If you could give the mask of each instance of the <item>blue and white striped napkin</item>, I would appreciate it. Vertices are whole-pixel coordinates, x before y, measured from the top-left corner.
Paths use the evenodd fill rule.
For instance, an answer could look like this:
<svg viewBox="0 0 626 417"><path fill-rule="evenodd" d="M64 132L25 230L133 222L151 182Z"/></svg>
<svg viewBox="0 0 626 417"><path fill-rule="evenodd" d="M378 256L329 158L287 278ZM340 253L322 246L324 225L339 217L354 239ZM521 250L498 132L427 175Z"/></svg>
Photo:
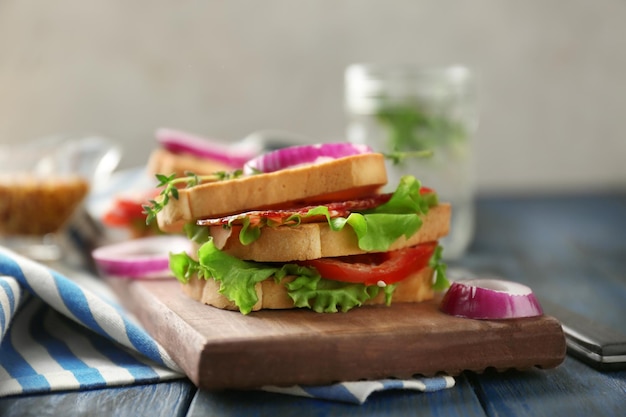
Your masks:
<svg viewBox="0 0 626 417"><path fill-rule="evenodd" d="M106 286L99 287L97 293L40 264L29 260L0 247L0 391L0 396L68 390L90 389L139 383L147 383L185 377L177 365L161 347L115 303L112 293L107 293Z"/></svg>
<svg viewBox="0 0 626 417"><path fill-rule="evenodd" d="M119 304L113 292L96 276L74 270L65 275L0 246L0 396L22 395L57 391L82 390L170 380L184 377L183 372L167 353ZM323 399L361 404L375 391L406 389L428 392L454 387L454 380L451 376L405 380L390 380L347 382L317 387L298 386L285 388L263 387L267 391Z"/></svg>
<svg viewBox="0 0 626 417"><path fill-rule="evenodd" d="M343 382L325 386L301 386L283 387L267 386L262 389L265 391L312 398L330 400L349 403L359 404L363 404L372 393L380 391L393 390L411 390L425 392L432 392L453 387L456 384L454 378L449 376L442 376L440 377L420 378L407 380L391 379L386 379L371 381L361 381Z"/></svg>

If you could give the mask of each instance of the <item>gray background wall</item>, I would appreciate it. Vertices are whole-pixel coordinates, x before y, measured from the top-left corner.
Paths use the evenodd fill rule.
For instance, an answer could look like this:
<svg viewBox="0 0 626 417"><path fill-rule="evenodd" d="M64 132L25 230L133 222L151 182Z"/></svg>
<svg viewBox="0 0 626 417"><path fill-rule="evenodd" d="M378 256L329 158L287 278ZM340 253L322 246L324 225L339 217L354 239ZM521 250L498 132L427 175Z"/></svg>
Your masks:
<svg viewBox="0 0 626 417"><path fill-rule="evenodd" d="M476 1L358 0L231 0L227 1L105 0L1 0L0 9L0 143L12 143L60 132L96 132L124 143L123 168L144 164L154 144L153 131L160 126L174 127L226 140L238 139L256 130L273 128L299 132L320 141L341 139L344 133L343 70L352 62L410 62L424 65L467 64L481 72L482 117L476 141L478 188L484 192L514 192L626 188L626 2L618 0Z"/></svg>

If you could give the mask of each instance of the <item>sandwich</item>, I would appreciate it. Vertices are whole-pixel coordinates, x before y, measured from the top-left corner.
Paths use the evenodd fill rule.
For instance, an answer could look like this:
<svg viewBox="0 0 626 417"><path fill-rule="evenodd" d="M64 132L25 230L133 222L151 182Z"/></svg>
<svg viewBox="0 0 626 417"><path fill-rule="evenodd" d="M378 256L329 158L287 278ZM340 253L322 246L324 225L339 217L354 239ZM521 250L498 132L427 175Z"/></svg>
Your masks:
<svg viewBox="0 0 626 417"><path fill-rule="evenodd" d="M217 308L239 311L244 314L263 309L307 308L319 313L346 312L355 307L403 302L420 302L432 299L436 291L448 288L438 240L448 234L451 208L449 204L439 202L436 191L423 186L412 176L403 176L393 193L381 192L387 181L385 156L364 146L345 143L294 146L266 153L247 162L243 170L226 175L192 176L186 180L169 175L159 175L161 193L145 209L149 221L155 220L162 231L168 233L184 232L194 242L191 253L171 253L170 268L190 298Z"/></svg>
<svg viewBox="0 0 626 417"><path fill-rule="evenodd" d="M150 154L147 165L147 171L153 175L163 173L174 174L178 177L183 177L189 172L199 175L207 175L219 171L232 171L241 168L245 162L258 154L262 148L258 145L249 141L243 141L228 145L221 142L183 131L166 128L157 129L155 134L158 145Z"/></svg>
<svg viewBox="0 0 626 417"><path fill-rule="evenodd" d="M244 163L261 152L262 147L258 144L246 140L229 144L199 136L188 132L166 128L160 128L154 133L157 145L150 154L147 162L146 171L150 180L149 184L142 183L138 185L146 189L134 189L128 192L117 194L100 218L104 226L123 232L131 239L151 236L161 233L155 223L146 224L146 216L142 207L156 195L153 179L155 175L164 172L169 173L177 177L184 177L191 173L198 175L205 175L221 172L235 171L242 168Z"/></svg>

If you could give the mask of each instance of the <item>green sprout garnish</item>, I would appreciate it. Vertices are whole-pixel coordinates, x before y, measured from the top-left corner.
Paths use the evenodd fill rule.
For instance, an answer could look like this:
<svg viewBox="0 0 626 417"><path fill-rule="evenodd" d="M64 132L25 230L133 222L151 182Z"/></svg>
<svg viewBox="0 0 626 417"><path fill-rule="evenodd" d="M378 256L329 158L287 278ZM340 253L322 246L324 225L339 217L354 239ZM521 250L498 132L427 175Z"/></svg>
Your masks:
<svg viewBox="0 0 626 417"><path fill-rule="evenodd" d="M388 148L396 152L432 149L455 142L467 140L467 132L462 123L450 117L429 113L422 104L415 102L402 104L389 104L381 108L376 114L377 119L387 132ZM393 162L397 164L402 163L403 158Z"/></svg>
<svg viewBox="0 0 626 417"><path fill-rule="evenodd" d="M179 177L175 174L168 175L160 174L155 174L158 181L157 188L163 187L157 199L149 200L149 204L142 206L143 212L146 216L146 224L148 225L154 221L157 215L169 202L171 198L179 199L179 188L190 188L201 184L215 182L237 178L243 175L243 170L236 170L231 172L223 171L219 171L209 175L200 175L190 172L185 172L185 176Z"/></svg>
<svg viewBox="0 0 626 417"><path fill-rule="evenodd" d="M392 152L383 154L387 159L391 160L394 165L400 164L409 158L431 158L435 153L431 150L406 151L396 151L398 150Z"/></svg>

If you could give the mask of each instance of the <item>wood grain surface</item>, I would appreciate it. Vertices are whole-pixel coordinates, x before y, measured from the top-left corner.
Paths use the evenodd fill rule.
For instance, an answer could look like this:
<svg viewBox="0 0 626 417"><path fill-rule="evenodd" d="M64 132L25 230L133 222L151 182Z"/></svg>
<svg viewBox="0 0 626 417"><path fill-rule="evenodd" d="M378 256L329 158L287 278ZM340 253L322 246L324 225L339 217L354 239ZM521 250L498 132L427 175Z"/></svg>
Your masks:
<svg viewBox="0 0 626 417"><path fill-rule="evenodd" d="M199 390L187 380L132 387L116 387L94 391L53 393L0 399L0 416L76 416L99 415L138 416L196 416L215 415L237 417L256 415L287 416L355 415L426 416L555 416L578 417L623 415L626 386L626 371L600 372L572 357L567 357L559 367L543 370L466 372L457 377L455 388L431 393L390 391L373 394L364 405L360 406L254 391L228 390ZM622 332L626 332L626 273L626 193L614 195L594 195L479 198L477 208L477 233L468 254L449 266L477 274L494 274L531 285L541 300L550 300ZM146 299L138 301L128 293L126 298L132 303L154 302L154 294L144 291ZM172 326L190 327L181 317L170 311ZM190 339L179 341L180 346L203 342Z"/></svg>
<svg viewBox="0 0 626 417"><path fill-rule="evenodd" d="M153 336L164 346L196 385L204 389L253 388L266 385L325 384L339 381L393 377L410 377L415 374L431 376L440 373L457 375L466 370L481 372L488 368L499 370L555 367L563 361L566 349L564 336L559 321L549 316L510 320L469 320L450 316L438 311L438 300L424 303L398 303L391 306L369 306L338 314L321 314L299 309L254 312L246 316L236 312L217 309L192 300L183 293L176 280L144 281L111 280L110 284Z"/></svg>
<svg viewBox="0 0 626 417"><path fill-rule="evenodd" d="M62 392L3 398L0 399L0 417L23 417L116 416L151 417L182 417L186 416L196 390L194 386L187 380L168 381L168 382L82 391Z"/></svg>
<svg viewBox="0 0 626 417"><path fill-rule="evenodd" d="M262 416L283 417L357 416L366 417L372 416L403 417L417 416L422 417L487 417L479 400L475 395L472 386L466 378L462 376L457 378L455 388L426 393L402 390L373 393L364 404L359 405L256 391L248 391L242 392L233 390L219 391L207 391L199 390L186 417L222 416L235 417Z"/></svg>

